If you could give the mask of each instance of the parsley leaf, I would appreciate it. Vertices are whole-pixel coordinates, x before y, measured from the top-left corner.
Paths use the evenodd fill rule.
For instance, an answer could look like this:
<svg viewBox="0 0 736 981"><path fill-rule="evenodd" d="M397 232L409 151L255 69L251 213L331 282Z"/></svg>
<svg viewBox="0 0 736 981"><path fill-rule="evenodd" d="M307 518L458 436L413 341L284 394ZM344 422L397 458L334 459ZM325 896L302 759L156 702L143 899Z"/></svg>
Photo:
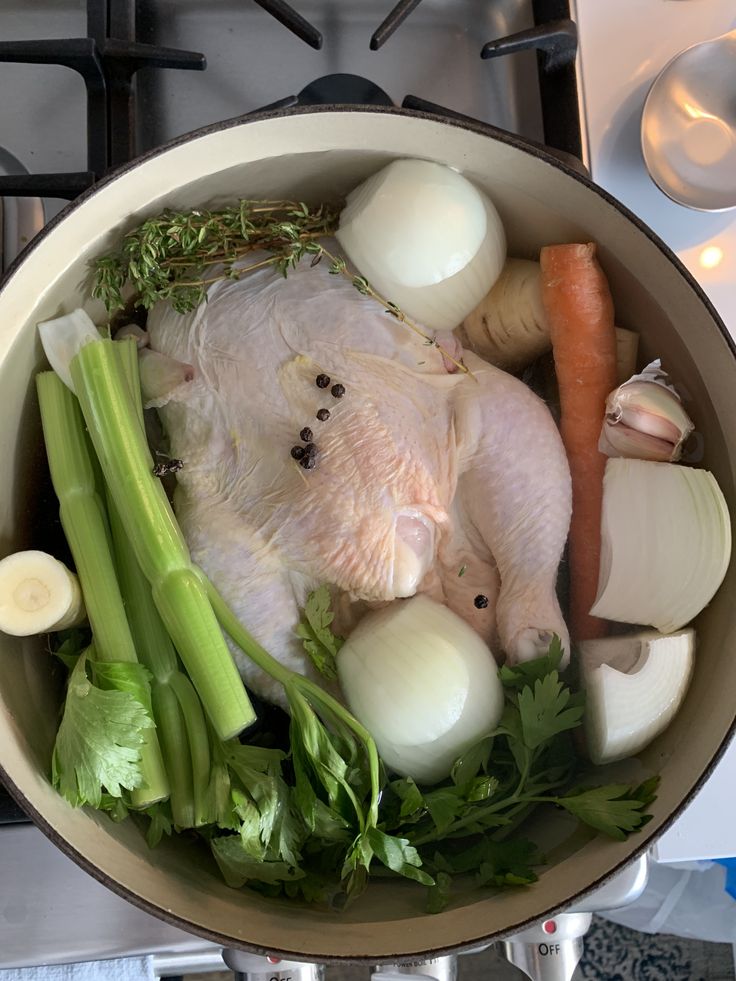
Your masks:
<svg viewBox="0 0 736 981"><path fill-rule="evenodd" d="M143 779L140 764L140 748L144 739L144 730L155 727L151 716L130 691L103 690L92 684L87 675L87 667L90 657L89 648L78 660L70 676L62 720L58 731L52 759L52 783L73 806L88 804L99 809L104 789L112 797L121 798L124 789L131 790L141 786ZM138 675L139 664L124 665L115 667L119 679L127 666ZM138 678L134 678L131 687L137 687Z"/></svg>
<svg viewBox="0 0 736 981"><path fill-rule="evenodd" d="M556 802L584 823L604 833L617 840L625 840L631 832L639 830L652 818L643 811L651 803L660 778L655 777L634 788L624 785L611 785L592 788L580 788L563 797L558 798Z"/></svg>
<svg viewBox="0 0 736 981"><path fill-rule="evenodd" d="M326 584L311 593L307 599L301 620L295 631L297 636L303 641L303 647L317 670L329 681L337 680L336 656L345 641L330 630L334 615L330 609L331 599L329 588Z"/></svg>
<svg viewBox="0 0 736 981"><path fill-rule="evenodd" d="M535 679L533 688L528 685L519 692L517 699L521 722L524 743L530 750L534 750L563 731L574 728L580 725L583 715L582 697L574 694L559 680L558 672L554 670L540 679Z"/></svg>
<svg viewBox="0 0 736 981"><path fill-rule="evenodd" d="M211 845L213 854L227 884L235 889L253 881L260 883L271 884L295 881L305 876L304 871L285 861L264 861L252 856L239 835L228 835L212 839Z"/></svg>
<svg viewBox="0 0 736 981"><path fill-rule="evenodd" d="M554 671L559 671L564 651L559 637L554 635L547 654L537 658L511 666L506 664L499 669L499 677L505 688L519 691L528 686L533 685L535 681L540 680Z"/></svg>
<svg viewBox="0 0 736 981"><path fill-rule="evenodd" d="M434 886L434 879L421 869L422 861L416 849L409 843L408 839L389 835L377 828L373 827L368 829L367 834L368 843L376 856L386 867L403 876L429 886Z"/></svg>
<svg viewBox="0 0 736 981"><path fill-rule="evenodd" d="M452 885L452 878L447 872L441 871L435 875L435 884L428 891L426 910L429 914L442 912L446 908L450 901Z"/></svg>

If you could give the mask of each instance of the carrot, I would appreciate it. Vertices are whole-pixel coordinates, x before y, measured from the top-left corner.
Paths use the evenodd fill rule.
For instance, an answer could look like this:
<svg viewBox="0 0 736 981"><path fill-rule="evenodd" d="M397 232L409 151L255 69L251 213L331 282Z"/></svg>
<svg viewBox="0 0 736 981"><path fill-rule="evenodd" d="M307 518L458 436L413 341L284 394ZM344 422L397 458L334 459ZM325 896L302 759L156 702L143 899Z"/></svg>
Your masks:
<svg viewBox="0 0 736 981"><path fill-rule="evenodd" d="M606 457L597 450L607 395L617 386L616 345L613 303L606 278L595 257L595 244L564 244L541 249L542 299L549 324L561 406L560 428L570 467L572 482L572 513L569 542L570 588L571 600L569 631L574 640L592 639L606 633L606 621L590 616L589 612L596 597L600 564L603 479Z"/></svg>

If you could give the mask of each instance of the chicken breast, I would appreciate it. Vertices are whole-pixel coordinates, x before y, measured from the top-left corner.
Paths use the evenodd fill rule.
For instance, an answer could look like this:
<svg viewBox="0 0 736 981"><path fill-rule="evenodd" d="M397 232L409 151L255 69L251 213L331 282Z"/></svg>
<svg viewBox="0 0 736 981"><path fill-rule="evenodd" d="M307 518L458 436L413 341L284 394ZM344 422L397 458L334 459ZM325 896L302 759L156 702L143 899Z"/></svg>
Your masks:
<svg viewBox="0 0 736 981"><path fill-rule="evenodd" d="M449 371L441 353L354 289L351 282L305 260L285 279L270 267L210 287L207 303L185 316L162 303L149 314L150 344L161 356L146 368L148 402L158 406L172 455L183 461L174 505L193 556L256 638L279 660L301 673L314 674L294 630L309 591L327 582L344 597L339 606L345 627L366 608L424 591L445 602L512 659L532 657L546 648L553 632L567 645L567 632L555 595L555 581L570 517L570 479L562 443L547 409L521 382L471 355L465 355L473 376ZM280 689L235 651L244 679L262 697L283 703ZM318 451L314 469L304 469L290 454L306 426ZM315 384L320 373L331 378L326 389ZM330 392L336 382L345 387L341 399ZM482 593L489 601L478 610L473 599Z"/></svg>

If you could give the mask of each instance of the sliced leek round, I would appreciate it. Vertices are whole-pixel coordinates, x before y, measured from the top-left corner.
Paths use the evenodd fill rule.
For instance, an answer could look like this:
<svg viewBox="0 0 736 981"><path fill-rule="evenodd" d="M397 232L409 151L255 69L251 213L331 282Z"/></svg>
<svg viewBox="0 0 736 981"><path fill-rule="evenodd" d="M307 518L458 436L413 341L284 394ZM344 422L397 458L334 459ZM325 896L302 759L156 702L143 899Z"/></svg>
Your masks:
<svg viewBox="0 0 736 981"><path fill-rule="evenodd" d="M0 631L17 636L26 636L64 629L84 623L86 616L82 595L77 577L63 563L43 551L30 550L13 553L0 561Z"/></svg>

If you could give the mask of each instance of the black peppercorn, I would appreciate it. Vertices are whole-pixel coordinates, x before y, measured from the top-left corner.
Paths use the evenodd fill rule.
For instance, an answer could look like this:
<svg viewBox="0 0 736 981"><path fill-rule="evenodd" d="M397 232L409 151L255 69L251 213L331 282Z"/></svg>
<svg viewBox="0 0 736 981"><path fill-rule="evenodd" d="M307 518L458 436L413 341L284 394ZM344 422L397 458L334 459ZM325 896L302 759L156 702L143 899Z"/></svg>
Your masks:
<svg viewBox="0 0 736 981"><path fill-rule="evenodd" d="M317 449L316 444L309 442L304 448L304 452L302 457L300 460L300 465L305 469L312 469L316 466Z"/></svg>
<svg viewBox="0 0 736 981"><path fill-rule="evenodd" d="M291 448L291 454L292 458L296 460L300 460L304 455L305 451L303 447L298 445L296 445Z"/></svg>
<svg viewBox="0 0 736 981"><path fill-rule="evenodd" d="M304 427L300 432L300 438L303 442L308 443L313 439L313 434L312 430L308 427Z"/></svg>
<svg viewBox="0 0 736 981"><path fill-rule="evenodd" d="M338 383L333 385L331 389L331 393L335 399L339 399L343 397L345 393L345 388L342 384Z"/></svg>
<svg viewBox="0 0 736 981"><path fill-rule="evenodd" d="M153 476L163 477L180 471L183 467L183 463L182 459L172 458L164 462L156 463L152 469Z"/></svg>
<svg viewBox="0 0 736 981"><path fill-rule="evenodd" d="M322 389L327 388L330 384L331 378L327 375L321 372L316 378L316 386Z"/></svg>
<svg viewBox="0 0 736 981"><path fill-rule="evenodd" d="M330 411L324 408L322 408L317 411L316 416L318 420L323 422L328 420L330 417Z"/></svg>
<svg viewBox="0 0 736 981"><path fill-rule="evenodd" d="M488 597L482 594L478 594L474 599L474 604L477 609L484 609L488 607L489 602Z"/></svg>

